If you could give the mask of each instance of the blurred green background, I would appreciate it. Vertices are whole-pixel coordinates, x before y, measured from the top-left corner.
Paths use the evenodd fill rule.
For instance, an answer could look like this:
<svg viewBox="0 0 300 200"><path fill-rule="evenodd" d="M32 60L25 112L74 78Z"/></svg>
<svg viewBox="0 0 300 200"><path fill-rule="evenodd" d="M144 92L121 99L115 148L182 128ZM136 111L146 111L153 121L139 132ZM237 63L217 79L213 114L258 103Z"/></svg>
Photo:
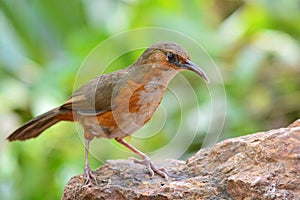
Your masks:
<svg viewBox="0 0 300 200"><path fill-rule="evenodd" d="M250 1L225 0L191 1L177 0L173 1L103 0L71 1L49 0L40 1L36 0L0 0L0 155L0 199L59 199L69 178L83 172L84 148L72 123L61 123L50 129L37 139L24 142L9 143L4 139L20 125L38 114L64 102L72 92L77 71L87 55L96 45L113 35L122 31L146 27L160 27L172 29L188 35L204 47L217 65L222 76L226 92L226 119L220 140L223 139L279 127L284 127L300 117L299 101L300 97L300 0L273 0ZM202 111L210 100L203 82L198 77L184 74L190 78L192 85L198 84L197 90ZM182 157L183 159L196 152L200 147L205 133L200 129L189 149ZM175 126L181 113L175 105L173 114L168 114L167 121L170 127ZM128 66L137 58L137 54L132 54L118 61L123 66ZM118 158L118 152L103 149L104 159ZM142 145L140 149L146 152L159 146L159 142ZM99 167L102 163L90 156L90 163L93 170ZM170 136L161 135L155 141L167 142Z"/></svg>

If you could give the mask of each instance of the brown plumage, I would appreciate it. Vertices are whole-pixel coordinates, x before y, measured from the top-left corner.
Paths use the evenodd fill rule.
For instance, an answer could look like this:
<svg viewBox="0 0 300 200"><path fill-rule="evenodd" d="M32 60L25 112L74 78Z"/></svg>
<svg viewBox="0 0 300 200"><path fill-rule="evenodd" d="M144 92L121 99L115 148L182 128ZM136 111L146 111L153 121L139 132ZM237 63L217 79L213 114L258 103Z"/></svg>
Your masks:
<svg viewBox="0 0 300 200"><path fill-rule="evenodd" d="M152 175L155 173L163 177L167 178L165 171L156 168L148 156L144 154L123 140L124 137L132 134L144 125L152 116L161 102L163 95L170 80L179 72L187 69L193 71L206 80L208 80L203 71L197 66L190 61L189 54L185 49L174 43L170 42L160 42L148 48L134 64L124 69L107 74L101 75L89 81L76 91L73 94L64 104L32 119L16 130L7 138L9 141L18 140L25 140L31 138L36 137L48 128L60 121L78 121L83 127L85 132L86 146L86 159L84 173L86 183L91 183L91 179L96 180L88 164L88 151L90 141L95 137L113 138L120 143L139 155L144 161L136 161L137 163L144 164L148 167Z"/></svg>

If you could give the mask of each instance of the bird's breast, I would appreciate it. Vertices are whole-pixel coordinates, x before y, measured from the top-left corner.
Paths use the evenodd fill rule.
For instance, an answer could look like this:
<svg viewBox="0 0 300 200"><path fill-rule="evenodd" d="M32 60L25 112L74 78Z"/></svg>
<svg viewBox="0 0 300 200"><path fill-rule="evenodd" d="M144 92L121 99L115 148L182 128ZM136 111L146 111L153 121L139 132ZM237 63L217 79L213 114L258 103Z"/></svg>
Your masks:
<svg viewBox="0 0 300 200"><path fill-rule="evenodd" d="M154 68L150 68L147 73L143 73L136 71L133 73L128 73L128 76L123 77L115 86L112 93L111 102L111 110L101 114L96 117L97 119L93 124L91 120L81 124L86 127L91 127L93 133L95 136L97 131L101 132L95 137L119 138L125 137L132 134L143 126L153 115L160 103L169 82L176 73L176 71L151 70ZM95 128L100 125L101 130ZM91 124L95 125L92 128Z"/></svg>
<svg viewBox="0 0 300 200"><path fill-rule="evenodd" d="M153 115L160 103L162 99L166 86L158 83L154 81L150 81L143 84L139 84L131 80L132 81L128 81L127 86L120 89L119 94L113 99L112 112L114 116L114 119L118 127L122 132L127 133L132 133L141 128Z"/></svg>
<svg viewBox="0 0 300 200"><path fill-rule="evenodd" d="M155 70L155 68L150 68L153 69L145 73L142 77L137 75L128 79L121 84L114 96L112 103L112 110L116 123L120 129L124 132L131 134L142 127L153 115L159 105L161 101L168 84L170 80L176 73L176 71L169 71Z"/></svg>

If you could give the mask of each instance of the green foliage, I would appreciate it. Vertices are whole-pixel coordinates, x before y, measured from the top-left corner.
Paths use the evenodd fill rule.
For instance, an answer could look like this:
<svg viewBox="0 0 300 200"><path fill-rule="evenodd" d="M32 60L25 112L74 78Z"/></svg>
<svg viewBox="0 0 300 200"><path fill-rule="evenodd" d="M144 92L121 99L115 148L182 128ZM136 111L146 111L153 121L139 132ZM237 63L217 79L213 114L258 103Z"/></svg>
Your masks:
<svg viewBox="0 0 300 200"><path fill-rule="evenodd" d="M83 172L84 151L81 130L77 131L71 123L61 123L48 130L37 139L24 142L9 143L4 141L8 134L24 122L42 112L59 105L72 93L77 71L89 52L102 41L119 32L136 28L151 27L160 27L172 29L188 35L204 47L217 65L223 79L226 92L226 119L220 140L258 131L285 126L299 118L300 80L300 22L299 1L287 0L237 1L239 0L186 1L182 0L170 1L147 0L143 1L132 0L116 1L94 1L24 0L18 1L0 0L0 139L1 143L0 150L0 199L60 199L64 186L70 177ZM188 101L182 111L168 90L163 103L166 109L170 107L164 129L149 139L141 141L132 138L132 143L145 152L151 152L168 144L173 137L172 133L180 125L182 113L186 113L191 121L196 114L197 108L190 106ZM92 143L96 151L90 161L92 169L97 168L105 159L126 158L132 154L120 152L120 147L115 142L100 140ZM205 114L209 109L210 96L207 89L199 78L188 73L184 73L196 91L200 112ZM207 129L205 119L199 123L200 128L193 141L182 158L186 158L200 148ZM139 55L141 51L124 55L113 62L107 72L130 65ZM157 127L164 110L159 111L148 127ZM137 135L151 134L151 129L144 129ZM186 129L187 135L193 124L192 122Z"/></svg>

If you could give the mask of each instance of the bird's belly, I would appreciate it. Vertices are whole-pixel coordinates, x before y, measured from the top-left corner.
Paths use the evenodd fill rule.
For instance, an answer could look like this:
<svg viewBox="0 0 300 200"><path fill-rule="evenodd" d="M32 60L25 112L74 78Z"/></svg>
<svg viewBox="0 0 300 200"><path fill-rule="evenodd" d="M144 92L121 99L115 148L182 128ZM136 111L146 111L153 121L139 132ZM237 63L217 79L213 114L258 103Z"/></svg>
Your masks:
<svg viewBox="0 0 300 200"><path fill-rule="evenodd" d="M117 95L112 102L112 110L99 114L96 116L84 116L81 121L82 126L89 130L90 134L91 134L95 137L116 138L123 138L127 136L132 134L141 128L153 115L160 103L165 89L160 85L145 85L138 88L133 92L125 91L120 91Z"/></svg>
<svg viewBox="0 0 300 200"><path fill-rule="evenodd" d="M152 102L151 106L141 106L138 112L121 112L118 110L105 112L105 113L95 116L86 116L82 117L80 121L81 125L86 129L86 134L90 135L85 137L95 137L100 138L98 137L111 138L123 138L132 134L141 128L153 115L156 109L159 104L159 102L155 104Z"/></svg>

